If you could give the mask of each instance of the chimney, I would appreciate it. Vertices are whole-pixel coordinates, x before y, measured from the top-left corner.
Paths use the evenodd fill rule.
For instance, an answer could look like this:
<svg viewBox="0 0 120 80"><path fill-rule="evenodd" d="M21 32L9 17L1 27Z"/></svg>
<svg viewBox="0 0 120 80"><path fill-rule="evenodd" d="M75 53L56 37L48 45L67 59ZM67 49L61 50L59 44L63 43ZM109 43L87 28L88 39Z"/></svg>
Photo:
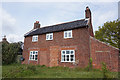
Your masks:
<svg viewBox="0 0 120 80"><path fill-rule="evenodd" d="M89 24L90 28L89 26L89 32L90 36L94 37L93 29L92 24L91 12L88 6L87 5L85 12L85 18L89 18Z"/></svg>
<svg viewBox="0 0 120 80"><path fill-rule="evenodd" d="M5 34L4 37L2 40L3 41L7 41L6 36Z"/></svg>
<svg viewBox="0 0 120 80"><path fill-rule="evenodd" d="M85 12L85 18L90 18L90 24L91 22L91 12L88 6L87 5Z"/></svg>
<svg viewBox="0 0 120 80"><path fill-rule="evenodd" d="M34 24L34 29L39 28L40 28L39 20L38 22L37 20Z"/></svg>
<svg viewBox="0 0 120 80"><path fill-rule="evenodd" d="M2 37L2 42L5 43L9 43L7 40L6 35L4 35L3 39Z"/></svg>

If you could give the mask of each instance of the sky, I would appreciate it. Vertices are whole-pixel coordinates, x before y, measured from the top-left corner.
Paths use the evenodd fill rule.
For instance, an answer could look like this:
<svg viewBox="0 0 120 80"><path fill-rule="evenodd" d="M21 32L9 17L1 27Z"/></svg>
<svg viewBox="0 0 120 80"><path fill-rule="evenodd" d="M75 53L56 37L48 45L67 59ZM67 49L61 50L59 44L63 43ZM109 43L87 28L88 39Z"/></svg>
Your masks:
<svg viewBox="0 0 120 80"><path fill-rule="evenodd" d="M2 21L2 29L0 29L3 32L1 33L0 34L0 42L5 34L9 42L13 42L24 41L24 34L33 29L34 23L35 21L39 21L41 25L41 27L50 26L48 25L53 25L66 22L83 19L85 18L85 12L86 6L90 6L89 7L92 13L92 19L93 29L95 33L96 29L97 31L99 26L103 26L104 23L108 21L118 20L118 4L117 0L116 2L110 1L112 2L83 2L79 1L73 2L74 1L68 2L48 2L18 2L10 1L12 2L4 1L3 1L1 6L0 9L0 21Z"/></svg>

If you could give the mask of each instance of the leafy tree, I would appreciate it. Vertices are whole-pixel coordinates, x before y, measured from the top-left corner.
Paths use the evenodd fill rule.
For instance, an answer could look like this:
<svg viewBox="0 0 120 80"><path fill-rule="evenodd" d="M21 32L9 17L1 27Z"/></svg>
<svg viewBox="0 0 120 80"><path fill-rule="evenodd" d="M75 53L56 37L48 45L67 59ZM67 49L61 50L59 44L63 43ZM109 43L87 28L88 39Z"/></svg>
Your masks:
<svg viewBox="0 0 120 80"><path fill-rule="evenodd" d="M120 32L119 34L120 30L120 21L117 20L113 21L112 21L104 23L105 24L101 27L100 25L98 31L95 31L95 38L106 43L115 47L120 48Z"/></svg>
<svg viewBox="0 0 120 80"><path fill-rule="evenodd" d="M5 64L9 64L15 62L18 52L20 48L20 45L17 43L12 43L8 44L6 43L2 43L2 63Z"/></svg>

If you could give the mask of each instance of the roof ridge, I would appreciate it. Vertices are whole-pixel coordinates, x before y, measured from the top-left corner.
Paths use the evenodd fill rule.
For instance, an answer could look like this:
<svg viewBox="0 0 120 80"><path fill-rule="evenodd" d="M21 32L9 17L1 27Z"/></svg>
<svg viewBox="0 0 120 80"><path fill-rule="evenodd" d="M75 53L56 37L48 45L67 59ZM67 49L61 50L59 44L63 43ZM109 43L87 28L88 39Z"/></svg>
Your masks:
<svg viewBox="0 0 120 80"><path fill-rule="evenodd" d="M59 25L66 24L78 21L87 20L85 19L79 19L81 20L77 20L66 22L55 24L49 26L45 26L41 28L37 28L40 29L50 27L56 26Z"/></svg>

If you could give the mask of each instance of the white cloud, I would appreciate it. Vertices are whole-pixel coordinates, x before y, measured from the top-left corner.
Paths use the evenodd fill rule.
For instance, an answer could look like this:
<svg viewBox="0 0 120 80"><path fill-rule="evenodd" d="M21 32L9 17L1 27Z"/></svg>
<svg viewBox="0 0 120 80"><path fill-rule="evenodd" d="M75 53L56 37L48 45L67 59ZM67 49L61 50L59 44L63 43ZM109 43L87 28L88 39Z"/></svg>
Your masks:
<svg viewBox="0 0 120 80"><path fill-rule="evenodd" d="M10 42L17 42L25 40L24 39L23 35L13 34L8 34L7 36L7 40Z"/></svg>
<svg viewBox="0 0 120 80"><path fill-rule="evenodd" d="M10 15L7 11L2 8L1 9L2 13L1 11L2 14L0 14L1 15L0 18L2 18L2 31L5 32L9 31L10 32L11 30L11 33L14 29L16 25L15 26L16 20L16 19Z"/></svg>
<svg viewBox="0 0 120 80"><path fill-rule="evenodd" d="M15 42L21 40L22 40L22 36L16 35L15 33L17 30L16 23L16 19L5 10L6 9L0 8L0 16L1 14L0 18L2 19L2 35L0 36L2 41L2 37L5 35L6 35L9 42Z"/></svg>

